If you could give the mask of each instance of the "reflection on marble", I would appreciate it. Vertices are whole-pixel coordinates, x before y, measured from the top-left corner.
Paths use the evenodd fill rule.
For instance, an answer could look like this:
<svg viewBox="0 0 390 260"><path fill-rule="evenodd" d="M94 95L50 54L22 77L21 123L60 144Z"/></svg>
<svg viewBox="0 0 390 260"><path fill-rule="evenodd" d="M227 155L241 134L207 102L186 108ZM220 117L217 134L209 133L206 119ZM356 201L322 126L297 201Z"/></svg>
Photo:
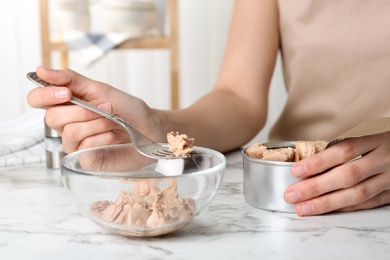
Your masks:
<svg viewBox="0 0 390 260"><path fill-rule="evenodd" d="M320 216L300 218L294 214L270 212L254 208L245 203L242 192L242 160L239 152L228 154L228 165L220 192L207 211L195 221L177 232L156 238L130 238L110 234L82 216L75 207L62 185L59 170L47 170L44 164L0 168L0 259L261 259L350 259L390 259L390 206L372 210L347 213L336 213Z"/></svg>

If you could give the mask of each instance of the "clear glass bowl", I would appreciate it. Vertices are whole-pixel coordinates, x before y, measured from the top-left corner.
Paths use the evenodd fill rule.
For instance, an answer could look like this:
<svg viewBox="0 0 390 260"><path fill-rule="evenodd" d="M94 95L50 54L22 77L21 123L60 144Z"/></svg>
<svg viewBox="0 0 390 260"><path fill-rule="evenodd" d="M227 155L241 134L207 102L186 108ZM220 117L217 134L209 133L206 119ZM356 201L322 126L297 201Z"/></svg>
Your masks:
<svg viewBox="0 0 390 260"><path fill-rule="evenodd" d="M169 159L159 160L148 158L138 153L131 144L122 144L99 147L78 151L65 156L61 162L62 177L64 185L75 203L83 215L110 232L127 236L146 237L162 235L182 228L206 210L216 195L221 184L226 166L226 157L218 152L207 148L195 147L200 153L190 158L182 159Z"/></svg>

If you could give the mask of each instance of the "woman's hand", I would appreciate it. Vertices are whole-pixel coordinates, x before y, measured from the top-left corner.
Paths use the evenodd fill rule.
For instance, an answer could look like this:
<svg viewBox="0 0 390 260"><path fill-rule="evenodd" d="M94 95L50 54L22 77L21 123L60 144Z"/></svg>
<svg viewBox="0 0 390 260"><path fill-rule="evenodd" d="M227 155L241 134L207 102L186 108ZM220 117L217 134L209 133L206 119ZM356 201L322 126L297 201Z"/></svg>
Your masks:
<svg viewBox="0 0 390 260"><path fill-rule="evenodd" d="M364 137L345 140L332 146L326 150L303 160L295 164L292 169L292 173L295 177L304 178L311 177L287 188L284 195L286 202L294 204L296 213L301 216L316 215L333 211L352 211L373 208L390 203L390 132L387 133Z"/></svg>
<svg viewBox="0 0 390 260"><path fill-rule="evenodd" d="M160 126L160 121L157 112L148 107L142 100L127 94L106 84L89 79L71 70L54 70L42 67L38 67L36 72L40 78L58 87L35 88L28 93L28 102L32 107L47 109L45 119L48 126L57 131L62 137L64 152L69 153L81 149L97 146L116 143L129 142L130 138L127 132L120 126L110 120L90 111L78 106L67 103L70 99L72 94L106 111L117 115L130 123L136 128L151 138L157 141L165 141L166 133Z"/></svg>

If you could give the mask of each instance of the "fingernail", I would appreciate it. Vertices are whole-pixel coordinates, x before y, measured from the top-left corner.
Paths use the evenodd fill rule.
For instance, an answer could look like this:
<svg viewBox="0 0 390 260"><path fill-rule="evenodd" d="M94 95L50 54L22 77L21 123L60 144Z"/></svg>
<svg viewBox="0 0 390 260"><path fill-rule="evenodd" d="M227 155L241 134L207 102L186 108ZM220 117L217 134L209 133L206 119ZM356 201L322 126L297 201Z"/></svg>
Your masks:
<svg viewBox="0 0 390 260"><path fill-rule="evenodd" d="M301 216L304 215L309 215L313 213L313 208L311 204L307 203L304 203L297 206L297 214Z"/></svg>
<svg viewBox="0 0 390 260"><path fill-rule="evenodd" d="M65 89L58 89L60 90L56 90L54 93L54 95L57 99L61 100L66 99L68 94L67 95L67 90Z"/></svg>
<svg viewBox="0 0 390 260"><path fill-rule="evenodd" d="M103 103L97 106L97 107L107 112L111 113L112 108L110 103Z"/></svg>
<svg viewBox="0 0 390 260"><path fill-rule="evenodd" d="M299 202L301 199L301 197L300 192L296 191L290 191L285 194L285 199L287 203L292 204Z"/></svg>
<svg viewBox="0 0 390 260"><path fill-rule="evenodd" d="M306 175L307 171L307 167L302 165L293 165L292 170L292 174L296 177L302 177L302 176Z"/></svg>

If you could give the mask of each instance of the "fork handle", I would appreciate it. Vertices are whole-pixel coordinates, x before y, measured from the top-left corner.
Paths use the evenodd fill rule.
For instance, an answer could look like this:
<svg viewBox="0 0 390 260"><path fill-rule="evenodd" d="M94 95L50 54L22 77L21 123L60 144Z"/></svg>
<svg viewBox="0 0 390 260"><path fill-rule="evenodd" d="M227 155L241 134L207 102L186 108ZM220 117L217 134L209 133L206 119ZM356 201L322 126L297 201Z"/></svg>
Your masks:
<svg viewBox="0 0 390 260"><path fill-rule="evenodd" d="M127 123L127 122L120 118L119 118L113 114L107 112L87 102L76 97L72 96L70 100L68 101L74 104L82 107L86 109L96 113L107 118L116 122L120 124L124 124L127 126L132 128L132 126Z"/></svg>

